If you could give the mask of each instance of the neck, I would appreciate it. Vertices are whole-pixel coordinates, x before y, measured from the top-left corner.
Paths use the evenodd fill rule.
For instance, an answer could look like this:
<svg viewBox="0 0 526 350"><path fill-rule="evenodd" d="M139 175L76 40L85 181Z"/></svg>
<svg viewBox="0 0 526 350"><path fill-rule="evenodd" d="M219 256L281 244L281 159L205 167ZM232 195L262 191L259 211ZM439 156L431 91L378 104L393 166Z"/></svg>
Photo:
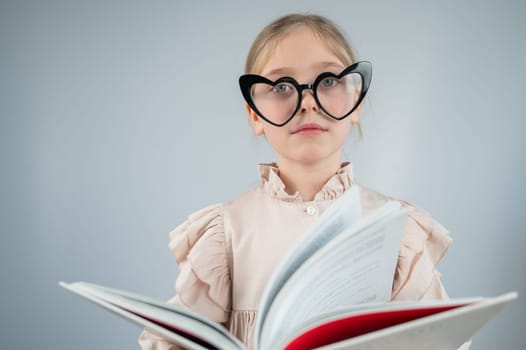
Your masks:
<svg viewBox="0 0 526 350"><path fill-rule="evenodd" d="M304 201L312 201L315 196L333 175L337 172L341 165L340 157L336 159L326 159L322 161L311 164L307 164L299 162L295 162L280 160L278 160L279 175L285 186L286 193L293 194L298 192Z"/></svg>

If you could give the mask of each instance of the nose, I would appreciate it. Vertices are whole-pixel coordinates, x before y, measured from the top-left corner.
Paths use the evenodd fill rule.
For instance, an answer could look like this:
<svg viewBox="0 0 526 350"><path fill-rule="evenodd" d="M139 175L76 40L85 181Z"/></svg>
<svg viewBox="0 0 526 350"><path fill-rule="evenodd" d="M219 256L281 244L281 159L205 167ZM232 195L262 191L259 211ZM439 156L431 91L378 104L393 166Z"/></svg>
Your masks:
<svg viewBox="0 0 526 350"><path fill-rule="evenodd" d="M314 97L312 89L305 89L302 91L301 98L301 102L299 112L301 114L308 113L306 112L312 111L319 112L319 108Z"/></svg>

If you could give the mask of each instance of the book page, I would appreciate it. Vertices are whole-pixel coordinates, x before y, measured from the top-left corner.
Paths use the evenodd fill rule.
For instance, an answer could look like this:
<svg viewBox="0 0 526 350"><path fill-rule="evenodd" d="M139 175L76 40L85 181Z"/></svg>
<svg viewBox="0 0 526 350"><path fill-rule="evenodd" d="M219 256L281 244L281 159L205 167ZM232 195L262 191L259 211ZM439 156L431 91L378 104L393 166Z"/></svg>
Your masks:
<svg viewBox="0 0 526 350"><path fill-rule="evenodd" d="M262 331L262 348L273 348L285 337L291 337L290 331L307 320L317 318L324 314L343 307L343 306L378 301L388 301L391 295L392 283L404 228L407 220L407 211L400 208L400 203L393 201L385 205L374 214L339 235L308 259L292 276L279 291L268 312Z"/></svg>
<svg viewBox="0 0 526 350"><path fill-rule="evenodd" d="M321 248L337 235L358 221L361 217L360 189L358 185L353 185L353 187L332 204L316 221L312 227L304 234L298 243L284 259L270 280L268 285L263 294L261 304L259 308L253 337L258 348L260 331L265 319L268 310L278 292L290 277L313 253Z"/></svg>
<svg viewBox="0 0 526 350"><path fill-rule="evenodd" d="M189 349L221 349L225 348L234 349L244 349L244 345L220 325L201 316L191 311L135 294L92 284L81 282L69 284L61 282L61 286L133 322L143 326L165 338Z"/></svg>

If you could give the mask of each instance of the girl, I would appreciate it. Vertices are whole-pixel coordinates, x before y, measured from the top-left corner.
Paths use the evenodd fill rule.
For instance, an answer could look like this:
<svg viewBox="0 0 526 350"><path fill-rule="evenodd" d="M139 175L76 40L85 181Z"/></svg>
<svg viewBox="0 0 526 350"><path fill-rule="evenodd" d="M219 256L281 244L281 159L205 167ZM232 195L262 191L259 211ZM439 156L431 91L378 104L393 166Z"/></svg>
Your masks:
<svg viewBox="0 0 526 350"><path fill-rule="evenodd" d="M188 220L171 232L169 246L180 269L176 285L176 296L170 301L200 313L222 324L249 347L252 343L252 333L262 293L273 271L298 238L335 199L354 185L350 163L341 163L342 149L352 126L359 127L360 106L369 86L371 75L370 63L357 61L342 32L329 20L321 16L293 14L278 19L264 28L254 41L246 60L245 75L240 78L240 85L254 134L265 137L274 149L277 162L259 165L260 186L233 201L205 208L189 216ZM392 287L392 300L442 299L447 297L435 267L451 243L448 232L425 212L402 202L411 209L405 230ZM391 198L361 187L362 212L366 215L382 205ZM139 340L143 349L178 349L174 345L144 330Z"/></svg>

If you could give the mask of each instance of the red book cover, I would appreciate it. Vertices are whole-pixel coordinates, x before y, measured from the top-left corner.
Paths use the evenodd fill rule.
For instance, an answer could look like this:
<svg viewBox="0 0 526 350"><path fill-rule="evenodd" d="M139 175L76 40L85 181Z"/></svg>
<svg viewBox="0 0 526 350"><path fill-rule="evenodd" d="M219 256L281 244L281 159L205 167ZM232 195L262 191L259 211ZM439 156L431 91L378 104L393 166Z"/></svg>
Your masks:
<svg viewBox="0 0 526 350"><path fill-rule="evenodd" d="M305 332L297 337L286 346L284 350L299 350L310 349L327 345L393 326L435 314L467 305L468 304L456 304L458 305L438 306L432 306L421 308L403 309L372 312L366 314L354 315L331 321L313 328Z"/></svg>

